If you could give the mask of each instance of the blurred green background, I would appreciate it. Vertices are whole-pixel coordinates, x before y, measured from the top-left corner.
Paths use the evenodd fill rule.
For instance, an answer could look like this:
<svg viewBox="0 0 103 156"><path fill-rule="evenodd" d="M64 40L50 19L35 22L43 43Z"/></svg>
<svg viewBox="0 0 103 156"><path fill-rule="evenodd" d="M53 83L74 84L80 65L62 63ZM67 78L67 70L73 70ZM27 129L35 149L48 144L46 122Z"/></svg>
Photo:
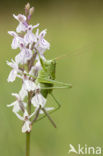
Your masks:
<svg viewBox="0 0 103 156"><path fill-rule="evenodd" d="M63 0L59 1L59 0L33 0L29 1L36 9L31 21L34 24L40 23L40 30L47 28L48 32L46 38L51 44L51 48L46 54L47 58L52 58L60 56L66 53L71 54L64 57L57 61L56 79L60 81L67 82L71 82L74 88L70 89L59 89L54 91L55 97L60 101L62 105L61 109L52 115L52 119L53 118L57 125L57 129L54 129L47 119L42 120L34 125L31 136L31 156L68 156L69 144L73 144L76 148L78 144L92 146L103 146L103 41L103 1L97 0L67 0L69 1ZM12 39L7 33L8 30L15 30L18 23L13 19L12 14L23 13L23 9L27 1L13 0L15 1L7 1L1 2L0 7L0 77L0 156L25 156L25 134L21 134L21 128L22 124L10 110L5 106L15 100L11 95L12 92L18 92L20 88L20 84L18 80L13 83L7 83L6 79L7 79L10 69L6 64L6 60L9 60L17 54L18 50L12 50L10 46ZM70 154L71 156L75 156L75 154ZM52 99L50 103L53 103Z"/></svg>

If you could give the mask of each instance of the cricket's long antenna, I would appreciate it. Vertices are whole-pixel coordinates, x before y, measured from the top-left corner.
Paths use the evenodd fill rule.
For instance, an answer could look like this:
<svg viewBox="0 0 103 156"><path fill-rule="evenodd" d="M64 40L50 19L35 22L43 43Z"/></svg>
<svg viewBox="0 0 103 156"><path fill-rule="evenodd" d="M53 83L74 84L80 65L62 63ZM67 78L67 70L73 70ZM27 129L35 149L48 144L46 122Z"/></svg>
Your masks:
<svg viewBox="0 0 103 156"><path fill-rule="evenodd" d="M94 43L94 41L91 45L90 42L88 45L84 45L83 47L73 50L69 53L65 53L65 54L55 58L52 60L59 60L64 57L69 56L75 56L83 53L84 54L82 51L84 48L86 50L90 48ZM85 51L86 54L88 51ZM79 51L79 52L78 53L78 51Z"/></svg>

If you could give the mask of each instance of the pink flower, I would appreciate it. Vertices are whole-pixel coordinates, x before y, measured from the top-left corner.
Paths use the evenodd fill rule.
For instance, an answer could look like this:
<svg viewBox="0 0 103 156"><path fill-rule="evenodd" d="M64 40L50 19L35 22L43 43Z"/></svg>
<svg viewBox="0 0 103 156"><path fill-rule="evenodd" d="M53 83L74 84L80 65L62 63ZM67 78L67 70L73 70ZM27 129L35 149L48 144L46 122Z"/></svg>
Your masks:
<svg viewBox="0 0 103 156"><path fill-rule="evenodd" d="M19 54L15 57L15 61L19 64L26 64L28 60L30 60L32 56L32 50L25 48L23 48Z"/></svg>
<svg viewBox="0 0 103 156"><path fill-rule="evenodd" d="M35 47L38 51L41 55L42 54L48 49L48 51L50 47L50 43L45 40L44 38L46 34L46 30L43 30L39 35L39 30L37 29L36 35L38 39L37 43L36 43Z"/></svg>
<svg viewBox="0 0 103 156"><path fill-rule="evenodd" d="M20 47L20 44L23 44L24 42L23 38L19 37L16 32L12 31L8 31L9 34L14 37L12 41L11 47L13 48L11 49L16 49Z"/></svg>
<svg viewBox="0 0 103 156"><path fill-rule="evenodd" d="M25 91L29 91L27 92L34 91L36 88L36 84L31 80L29 80L29 77L25 75L18 77L21 78L23 80L22 89Z"/></svg>
<svg viewBox="0 0 103 156"><path fill-rule="evenodd" d="M27 29L27 32L24 37L24 41L27 43L25 44L29 44L30 42L30 44L38 42L37 41L36 35L32 32L34 28L38 27L40 25L38 24L33 26L31 25L29 25Z"/></svg>
<svg viewBox="0 0 103 156"><path fill-rule="evenodd" d="M14 37L11 45L12 49L17 49L18 47L18 35L13 31L8 31L9 34Z"/></svg>
<svg viewBox="0 0 103 156"><path fill-rule="evenodd" d="M11 95L16 97L16 101L6 106L9 107L13 106L13 112L16 113L20 111L22 106L23 108L23 109L28 105L24 102L23 101L24 97L23 99L21 95L16 93L11 93L13 94Z"/></svg>
<svg viewBox="0 0 103 156"><path fill-rule="evenodd" d="M38 60L35 65L35 66L32 67L29 73L30 75L34 76L38 76L38 72L42 69L41 62L40 64L39 58Z"/></svg>
<svg viewBox="0 0 103 156"><path fill-rule="evenodd" d="M12 69L8 77L8 82L13 82L16 78L16 77L19 75L17 74L22 72L18 69L18 65L17 62L16 62L13 60L10 61L12 62L7 61L7 63Z"/></svg>
<svg viewBox="0 0 103 156"><path fill-rule="evenodd" d="M29 119L32 117L30 116L29 116L28 112L25 110L23 117L17 113L16 112L16 116L21 120L25 122L24 123L22 127L22 133L30 132L31 130L31 123Z"/></svg>
<svg viewBox="0 0 103 156"><path fill-rule="evenodd" d="M17 17L14 13L13 16L16 20L20 21L19 22L19 25L17 26L16 31L19 33L23 31L24 32L25 32L28 26L28 25L26 21L26 16L22 15L23 14L18 14Z"/></svg>
<svg viewBox="0 0 103 156"><path fill-rule="evenodd" d="M37 110L40 106L43 108L45 107L46 103L47 100L45 99L41 93L36 93L34 97L31 99L31 103L32 103L34 107L36 107ZM55 109L52 107L46 107L45 110L48 111ZM40 109L40 114L41 114L45 113L41 110Z"/></svg>

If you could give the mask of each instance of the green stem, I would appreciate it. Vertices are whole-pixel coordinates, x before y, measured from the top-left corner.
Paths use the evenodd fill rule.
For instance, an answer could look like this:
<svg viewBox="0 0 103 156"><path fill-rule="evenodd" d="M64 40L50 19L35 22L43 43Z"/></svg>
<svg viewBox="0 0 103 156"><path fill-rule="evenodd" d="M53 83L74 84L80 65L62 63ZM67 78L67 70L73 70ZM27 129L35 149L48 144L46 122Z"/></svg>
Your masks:
<svg viewBox="0 0 103 156"><path fill-rule="evenodd" d="M29 92L28 95L28 113L30 116L31 112L31 92Z"/></svg>
<svg viewBox="0 0 103 156"><path fill-rule="evenodd" d="M26 133L26 156L30 156L30 133Z"/></svg>
<svg viewBox="0 0 103 156"><path fill-rule="evenodd" d="M30 132L27 132L26 135L26 156L30 156ZM31 93L29 91L28 96L28 113L30 116L31 110Z"/></svg>
<svg viewBox="0 0 103 156"><path fill-rule="evenodd" d="M26 135L26 156L30 156L30 132L27 132ZM31 112L31 102L32 92L28 92L28 113L30 116ZM27 69L28 67L28 74L30 70L33 65L33 63L35 59L36 55L33 55L33 58L29 61L28 62Z"/></svg>

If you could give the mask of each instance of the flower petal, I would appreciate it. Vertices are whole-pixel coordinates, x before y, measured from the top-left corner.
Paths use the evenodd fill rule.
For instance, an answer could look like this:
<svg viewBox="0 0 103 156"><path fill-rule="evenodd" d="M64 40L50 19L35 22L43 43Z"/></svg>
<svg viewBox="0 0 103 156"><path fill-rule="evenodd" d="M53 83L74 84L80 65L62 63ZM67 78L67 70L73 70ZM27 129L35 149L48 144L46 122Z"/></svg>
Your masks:
<svg viewBox="0 0 103 156"><path fill-rule="evenodd" d="M40 107L38 106L44 107L46 103L46 99L45 99L40 92L38 95L38 93L32 98L31 103L32 103L34 107Z"/></svg>
<svg viewBox="0 0 103 156"><path fill-rule="evenodd" d="M25 34L24 38L24 42L25 40L26 44L37 42L37 39L35 35L30 31L29 33L29 31Z"/></svg>
<svg viewBox="0 0 103 156"><path fill-rule="evenodd" d="M23 23L19 23L19 24L16 29L17 33L19 33L23 31L24 33L26 31L26 27Z"/></svg>
<svg viewBox="0 0 103 156"><path fill-rule="evenodd" d="M24 80L24 88L28 91L32 91L36 89L36 87L35 83L30 80Z"/></svg>
<svg viewBox="0 0 103 156"><path fill-rule="evenodd" d="M12 103L8 105L7 106L7 107L11 107L15 105L15 102Z"/></svg>
<svg viewBox="0 0 103 156"><path fill-rule="evenodd" d="M22 127L22 131L23 133L28 132L32 131L31 130L30 126L31 122L28 120L26 121L25 121L24 125Z"/></svg>
<svg viewBox="0 0 103 156"><path fill-rule="evenodd" d="M18 40L15 36L13 40L12 39L12 44L11 45L12 49L17 49L19 47L18 44Z"/></svg>
<svg viewBox="0 0 103 156"><path fill-rule="evenodd" d="M19 105L19 103L20 102L16 101L14 107L13 108L13 112L16 113L20 111L21 109Z"/></svg>
<svg viewBox="0 0 103 156"><path fill-rule="evenodd" d="M32 56L32 51L29 49L24 49L15 57L15 61L19 64L26 64L28 60L30 60Z"/></svg>
<svg viewBox="0 0 103 156"><path fill-rule="evenodd" d="M9 34L14 37L18 36L17 35L16 32L12 31L8 31L8 35Z"/></svg>
<svg viewBox="0 0 103 156"><path fill-rule="evenodd" d="M23 121L24 121L24 117L23 117L16 112L15 113L15 114L18 118L19 119Z"/></svg>
<svg viewBox="0 0 103 156"><path fill-rule="evenodd" d="M13 16L13 17L20 22L22 22L26 21L26 16L22 15L23 14L18 14L17 17L14 13Z"/></svg>
<svg viewBox="0 0 103 156"><path fill-rule="evenodd" d="M28 94L26 89L25 91L25 87L24 89L23 85L19 93L19 94L21 98L21 100L25 100L24 99Z"/></svg>
<svg viewBox="0 0 103 156"><path fill-rule="evenodd" d="M12 69L8 77L8 82L12 82L15 81L15 80L17 76L17 71L13 69L13 71Z"/></svg>

